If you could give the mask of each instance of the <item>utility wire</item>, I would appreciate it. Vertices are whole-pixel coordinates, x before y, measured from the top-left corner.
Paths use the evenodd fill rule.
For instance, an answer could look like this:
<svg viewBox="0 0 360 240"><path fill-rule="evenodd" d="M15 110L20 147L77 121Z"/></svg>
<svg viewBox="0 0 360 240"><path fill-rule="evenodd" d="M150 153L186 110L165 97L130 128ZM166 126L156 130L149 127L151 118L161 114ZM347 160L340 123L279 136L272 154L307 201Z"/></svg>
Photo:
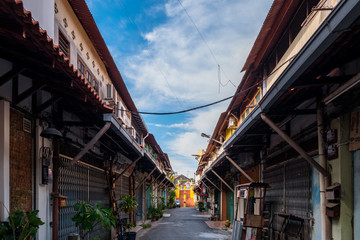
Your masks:
<svg viewBox="0 0 360 240"><path fill-rule="evenodd" d="M203 35L200 31L193 19L191 17L186 9L181 2L181 0L178 0L179 4L183 9L189 19L192 23L203 41L211 54L213 58L217 64L218 66L224 74L225 76L228 80L228 82L224 84L223 85L219 79L219 85L225 87L229 82L236 88L235 84L228 78L225 72L221 67L215 55L205 39Z"/></svg>
<svg viewBox="0 0 360 240"><path fill-rule="evenodd" d="M278 67L272 71L269 75L262 80L255 84L233 95L214 102L209 103L209 104L202 105L188 109L179 111L171 112L146 112L140 111L136 112L124 109L117 109L118 111L122 111L129 112L133 114L155 115L172 115L184 113L188 112L193 111L215 105L230 99L236 97L245 92L252 89L252 88L257 87L260 85L276 72L284 65L289 62L296 57L297 54L294 55L288 59Z"/></svg>

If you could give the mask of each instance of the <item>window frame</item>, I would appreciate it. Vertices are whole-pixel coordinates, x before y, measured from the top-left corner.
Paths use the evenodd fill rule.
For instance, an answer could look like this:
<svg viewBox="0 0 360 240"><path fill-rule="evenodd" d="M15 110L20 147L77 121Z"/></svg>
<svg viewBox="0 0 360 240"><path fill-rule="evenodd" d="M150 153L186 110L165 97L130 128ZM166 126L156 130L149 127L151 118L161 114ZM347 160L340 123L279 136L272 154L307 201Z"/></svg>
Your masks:
<svg viewBox="0 0 360 240"><path fill-rule="evenodd" d="M58 32L58 41L59 51L63 53L65 57L70 59L70 42L64 33L59 29ZM65 50L64 47L66 44L66 51L62 51Z"/></svg>

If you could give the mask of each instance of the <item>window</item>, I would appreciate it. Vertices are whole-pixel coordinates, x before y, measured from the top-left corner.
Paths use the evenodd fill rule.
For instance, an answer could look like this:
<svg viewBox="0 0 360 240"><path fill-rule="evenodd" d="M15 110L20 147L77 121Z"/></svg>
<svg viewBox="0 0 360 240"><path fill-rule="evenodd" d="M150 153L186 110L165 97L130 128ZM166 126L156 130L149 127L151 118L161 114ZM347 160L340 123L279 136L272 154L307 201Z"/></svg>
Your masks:
<svg viewBox="0 0 360 240"><path fill-rule="evenodd" d="M80 56L78 56L78 70L82 77L85 77L86 81L92 86L95 92L99 93L99 84L97 80L96 80L94 76L88 68L84 63Z"/></svg>
<svg viewBox="0 0 360 240"><path fill-rule="evenodd" d="M106 97L107 99L111 99L113 95L112 92L112 85L111 84L107 84L106 91Z"/></svg>
<svg viewBox="0 0 360 240"><path fill-rule="evenodd" d="M81 59L82 58L78 57L78 70L81 75L81 77L84 77L85 69L85 65Z"/></svg>
<svg viewBox="0 0 360 240"><path fill-rule="evenodd" d="M59 32L59 51L64 53L64 56L68 58L70 58L70 46L69 42L65 36L60 30Z"/></svg>

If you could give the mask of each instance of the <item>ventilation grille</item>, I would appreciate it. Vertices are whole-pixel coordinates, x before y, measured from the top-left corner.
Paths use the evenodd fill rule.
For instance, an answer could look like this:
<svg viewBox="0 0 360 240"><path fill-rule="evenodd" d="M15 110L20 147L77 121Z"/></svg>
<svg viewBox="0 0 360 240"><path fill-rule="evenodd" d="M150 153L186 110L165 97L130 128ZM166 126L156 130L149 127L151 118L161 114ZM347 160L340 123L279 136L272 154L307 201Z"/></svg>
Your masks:
<svg viewBox="0 0 360 240"><path fill-rule="evenodd" d="M23 131L29 133L31 133L31 120L27 119L28 118L23 118Z"/></svg>

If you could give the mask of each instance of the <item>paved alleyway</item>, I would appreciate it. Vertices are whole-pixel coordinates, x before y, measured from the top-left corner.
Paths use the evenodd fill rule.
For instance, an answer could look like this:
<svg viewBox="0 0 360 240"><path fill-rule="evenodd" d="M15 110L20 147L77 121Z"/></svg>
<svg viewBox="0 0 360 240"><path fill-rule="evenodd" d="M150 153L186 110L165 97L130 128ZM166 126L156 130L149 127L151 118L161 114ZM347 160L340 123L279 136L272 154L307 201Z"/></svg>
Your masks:
<svg viewBox="0 0 360 240"><path fill-rule="evenodd" d="M137 240L166 240L170 239L183 240L189 240L193 239L200 240L210 239L223 240L231 238L231 232L226 230L214 229L209 228L205 221L207 221L209 216L201 213L193 208L177 208L175 209L171 209L166 212L170 214L170 217L164 217L157 221L151 223L152 227L148 229L143 230L137 234Z"/></svg>

